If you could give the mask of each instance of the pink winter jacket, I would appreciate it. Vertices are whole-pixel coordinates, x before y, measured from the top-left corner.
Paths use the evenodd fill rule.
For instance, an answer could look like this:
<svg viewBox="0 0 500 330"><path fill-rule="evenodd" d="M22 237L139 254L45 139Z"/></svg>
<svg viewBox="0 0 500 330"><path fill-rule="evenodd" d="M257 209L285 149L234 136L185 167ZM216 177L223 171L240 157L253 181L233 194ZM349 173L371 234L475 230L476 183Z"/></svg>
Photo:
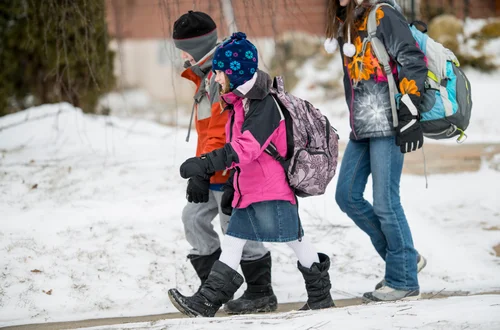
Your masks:
<svg viewBox="0 0 500 330"><path fill-rule="evenodd" d="M244 208L253 203L274 200L284 200L296 204L295 196L288 183L282 165L272 157L264 151L272 141L280 155L285 157L287 148L285 121L273 98L269 93L271 82L269 75L261 71L257 71L251 80L232 91L221 96L229 106L229 117L226 126L226 140L237 155L238 162L233 162L230 168L235 170L233 181L235 192L232 206L236 208Z"/></svg>

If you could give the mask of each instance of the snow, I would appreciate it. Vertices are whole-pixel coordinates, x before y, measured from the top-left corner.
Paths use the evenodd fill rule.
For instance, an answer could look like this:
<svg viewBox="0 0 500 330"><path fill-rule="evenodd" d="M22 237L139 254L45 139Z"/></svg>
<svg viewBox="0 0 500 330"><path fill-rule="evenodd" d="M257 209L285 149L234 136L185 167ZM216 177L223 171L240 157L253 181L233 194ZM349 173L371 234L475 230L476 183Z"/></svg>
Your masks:
<svg viewBox="0 0 500 330"><path fill-rule="evenodd" d="M0 119L0 196L1 224L0 240L1 262L0 326L109 317L157 314L176 311L167 298L167 289L175 287L186 293L193 292L199 282L186 257L189 247L185 240L180 218L185 199L184 195L185 183L178 175L178 166L194 152L196 138L184 143L186 130L167 127L146 121L87 115L67 104L55 104L33 108ZM500 182L500 173L485 165L476 173L430 176L430 187L426 191L423 177L405 176L401 186L404 206L413 231L416 246L430 263L419 278L423 292L452 291L482 292L500 290L499 263L491 248L499 242L498 232L483 230L500 225L500 202L494 182ZM324 196L301 200L301 215L306 233L318 249L332 256L332 293L335 299L357 296L370 289L384 275L383 263L374 251L368 239L338 208L333 200L336 178ZM280 302L304 301L306 297L302 278L295 265L295 257L285 245L269 244L273 259L273 286ZM370 184L366 196L372 194Z"/></svg>
<svg viewBox="0 0 500 330"><path fill-rule="evenodd" d="M431 330L444 329L448 330L459 329L479 329L483 330L500 328L500 295L492 296L457 297L436 300L392 303L382 303L365 306L359 306L308 312L291 312L279 314L240 316L236 316L229 318L218 318L208 319L204 318L188 319L163 320L157 322L128 324L117 326L108 326L85 328L96 330L131 329L164 329L175 330L179 329L202 330L229 329L259 329L263 330L302 329L353 329L371 330L380 329L427 329Z"/></svg>
<svg viewBox="0 0 500 330"><path fill-rule="evenodd" d="M113 116L120 117L145 119L168 125L187 127L189 124L190 105L180 104L171 104L154 99L143 89L136 88L134 89L126 89L109 93L99 99L97 110L97 114L105 114L108 110Z"/></svg>
<svg viewBox="0 0 500 330"><path fill-rule="evenodd" d="M478 33L485 25L491 23L498 22L498 18L482 19L473 19L467 18L464 23L464 32L463 36L460 36L461 47L461 51L463 54L467 54L475 56L484 55L491 56L493 60L496 65L500 65L500 58L498 55L500 51L500 38L491 39L486 41L474 38L474 34ZM476 47L479 43L484 43L484 48L479 51Z"/></svg>

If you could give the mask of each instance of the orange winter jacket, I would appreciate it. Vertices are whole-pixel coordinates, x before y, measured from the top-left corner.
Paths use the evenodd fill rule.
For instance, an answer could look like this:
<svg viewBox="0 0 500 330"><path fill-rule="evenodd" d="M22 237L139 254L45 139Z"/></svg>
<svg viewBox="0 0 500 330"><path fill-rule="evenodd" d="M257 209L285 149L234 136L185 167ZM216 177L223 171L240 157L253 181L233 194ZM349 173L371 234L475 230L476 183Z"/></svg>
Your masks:
<svg viewBox="0 0 500 330"><path fill-rule="evenodd" d="M223 147L226 141L225 132L225 127L228 117L227 112L222 111L219 101L219 87L215 80L215 76L212 71L212 61L214 49L203 58L196 64L185 69L180 76L194 82L197 87L194 99L195 123L198 139L196 154L197 158L201 155ZM216 173L211 179L211 184L222 184L226 182L229 176L229 171L221 171Z"/></svg>

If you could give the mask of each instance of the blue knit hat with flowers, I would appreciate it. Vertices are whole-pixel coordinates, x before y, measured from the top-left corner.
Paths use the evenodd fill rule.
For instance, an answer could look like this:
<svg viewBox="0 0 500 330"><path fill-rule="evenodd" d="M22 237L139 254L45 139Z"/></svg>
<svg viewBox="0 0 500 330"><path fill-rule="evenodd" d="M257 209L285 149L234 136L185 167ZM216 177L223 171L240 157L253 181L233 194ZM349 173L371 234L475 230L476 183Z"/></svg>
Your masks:
<svg viewBox="0 0 500 330"><path fill-rule="evenodd" d="M227 40L222 43L216 50L214 54L212 68L213 71L218 70L223 71L228 76L230 83L230 90L234 89L251 79L257 70L258 66L258 53L256 47L251 42L246 39L246 34L242 32L236 32Z"/></svg>

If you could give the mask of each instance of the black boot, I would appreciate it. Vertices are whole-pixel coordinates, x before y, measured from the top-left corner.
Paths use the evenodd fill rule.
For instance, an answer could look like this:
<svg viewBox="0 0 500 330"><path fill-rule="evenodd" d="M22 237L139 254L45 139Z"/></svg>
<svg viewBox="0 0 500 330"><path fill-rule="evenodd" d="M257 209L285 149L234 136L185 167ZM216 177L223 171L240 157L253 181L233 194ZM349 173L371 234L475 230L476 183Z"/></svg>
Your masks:
<svg viewBox="0 0 500 330"><path fill-rule="evenodd" d="M320 263L315 263L309 268L304 267L298 262L298 268L304 277L308 298L307 303L299 310L313 310L327 308L335 306L330 293L331 285L328 271L330 266L330 260L328 256L318 252Z"/></svg>
<svg viewBox="0 0 500 330"><path fill-rule="evenodd" d="M247 284L247 288L243 295L238 299L229 301L225 305L224 311L229 314L243 314L261 312L269 312L277 310L277 297L274 295L271 283L271 270L272 260L269 251L265 256L257 260L247 261L241 261L240 265Z"/></svg>
<svg viewBox="0 0 500 330"><path fill-rule="evenodd" d="M213 265L215 261L219 259L221 252L220 248L210 255L197 255L191 254L187 256L201 281L200 289L202 285L208 277Z"/></svg>
<svg viewBox="0 0 500 330"><path fill-rule="evenodd" d="M194 295L190 297L183 296L177 289L170 289L168 292L169 298L174 306L181 312L186 315L192 317L200 316L207 317L213 317L222 305L231 299L243 282L243 277L237 272L225 264L217 260L214 264L208 277L204 283Z"/></svg>

